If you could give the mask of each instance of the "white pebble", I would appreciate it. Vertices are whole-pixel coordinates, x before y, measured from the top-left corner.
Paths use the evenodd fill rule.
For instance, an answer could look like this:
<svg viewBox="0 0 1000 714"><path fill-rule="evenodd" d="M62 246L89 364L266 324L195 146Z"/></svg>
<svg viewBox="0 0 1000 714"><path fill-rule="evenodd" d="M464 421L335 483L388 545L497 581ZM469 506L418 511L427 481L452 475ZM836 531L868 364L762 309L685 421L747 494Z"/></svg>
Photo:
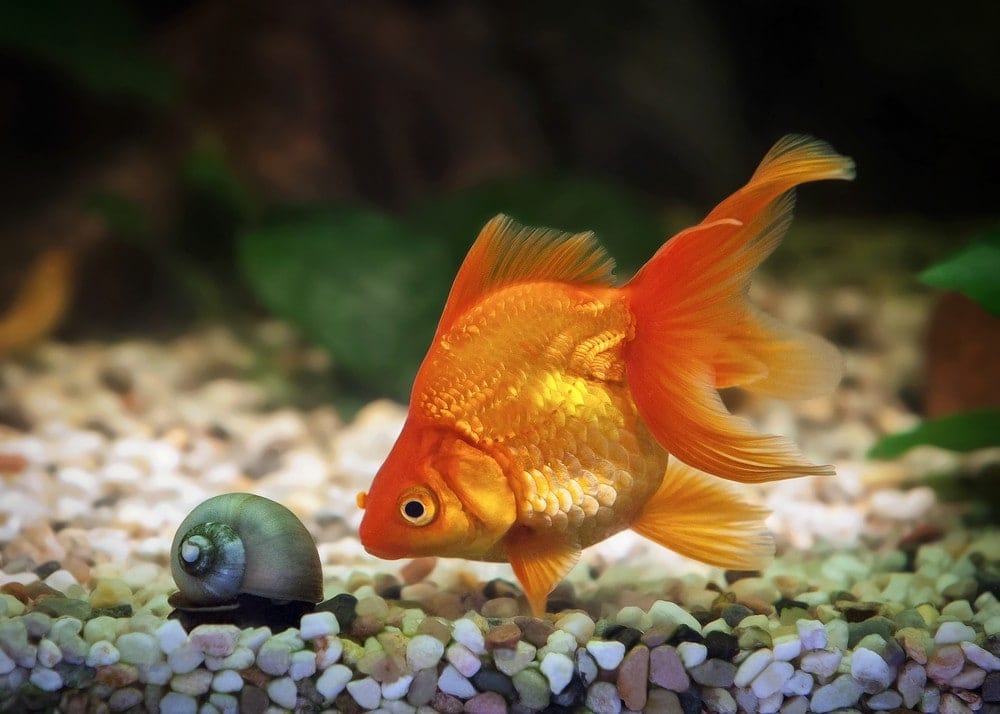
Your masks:
<svg viewBox="0 0 1000 714"><path fill-rule="evenodd" d="M403 675L392 682L383 682L381 685L381 695L384 700L397 700L401 699L406 695L413 680L413 675Z"/></svg>
<svg viewBox="0 0 1000 714"><path fill-rule="evenodd" d="M407 661L414 671L436 666L444 654L445 646L440 640L430 635L418 634L408 642L406 655Z"/></svg>
<svg viewBox="0 0 1000 714"><path fill-rule="evenodd" d="M281 677L271 681L265 689L273 702L287 709L294 709L297 697L297 690L295 684L290 677Z"/></svg>
<svg viewBox="0 0 1000 714"><path fill-rule="evenodd" d="M773 637L772 644L772 650L775 660L788 661L795 659L802 653L802 643L798 634L790 633Z"/></svg>
<svg viewBox="0 0 1000 714"><path fill-rule="evenodd" d="M325 669L315 683L316 689L327 700L331 700L335 698L340 694L351 679L353 674L350 668L340 664L335 664Z"/></svg>
<svg viewBox="0 0 1000 714"><path fill-rule="evenodd" d="M316 668L319 670L324 670L337 663L343 652L343 644L339 637L328 637L325 642L325 647L316 651Z"/></svg>
<svg viewBox="0 0 1000 714"><path fill-rule="evenodd" d="M893 710L899 708L903 700L902 696L898 692L891 690L886 690L870 697L867 701L867 705L870 709L878 711L887 710Z"/></svg>
<svg viewBox="0 0 1000 714"><path fill-rule="evenodd" d="M792 696L797 695L805 695L812 691L814 682L811 675L802 671L795 671L793 675L786 681L781 690L784 695Z"/></svg>
<svg viewBox="0 0 1000 714"><path fill-rule="evenodd" d="M1000 658L972 642L967 641L963 641L959 644L968 661L987 671L993 671L1000 670Z"/></svg>
<svg viewBox="0 0 1000 714"><path fill-rule="evenodd" d="M973 628L961 622L951 621L945 621L940 624L935 634L934 640L937 645L956 644L965 641L975 641L976 632Z"/></svg>
<svg viewBox="0 0 1000 714"><path fill-rule="evenodd" d="M476 695L476 691L472 684L456 669L451 665L447 665L441 673L438 679L438 686L441 691L461 699L468 699Z"/></svg>
<svg viewBox="0 0 1000 714"><path fill-rule="evenodd" d="M586 614L582 612L573 612L564 616L557 621L556 626L560 629L565 631L573 635L579 645L583 645L593 636L596 626L593 620Z"/></svg>
<svg viewBox="0 0 1000 714"><path fill-rule="evenodd" d="M263 644L271 639L272 635L271 630L265 626L255 628L242 631L238 640L237 644L244 646L257 653Z"/></svg>
<svg viewBox="0 0 1000 714"><path fill-rule="evenodd" d="M202 710L200 714L239 714L239 700L231 694L213 692L209 697L209 704L215 708L214 710Z"/></svg>
<svg viewBox="0 0 1000 714"><path fill-rule="evenodd" d="M701 625L692 615L675 603L668 601L659 600L655 602L649 611L649 615L654 625L678 625L683 624L687 625L696 632L701 632Z"/></svg>
<svg viewBox="0 0 1000 714"><path fill-rule="evenodd" d="M307 650L301 650L292 654L291 661L288 671L288 675L294 682L312 676L316 670L316 657L314 652Z"/></svg>
<svg viewBox="0 0 1000 714"><path fill-rule="evenodd" d="M175 692L169 692L159 701L159 708L160 714L197 714L198 708L197 700L192 696Z"/></svg>
<svg viewBox="0 0 1000 714"><path fill-rule="evenodd" d="M377 709L381 700L381 687L378 682L370 677L351 681L347 683L346 687L348 692L354 699L358 705L365 709Z"/></svg>
<svg viewBox="0 0 1000 714"><path fill-rule="evenodd" d="M142 632L130 632L120 635L115 643L120 653L120 661L135 665L144 664L149 665L161 659L162 655L157 645L156 639L152 635Z"/></svg>
<svg viewBox="0 0 1000 714"><path fill-rule="evenodd" d="M678 654L686 669L690 669L704 662L707 657L707 648L704 644L695 642L686 641L678 644L676 648Z"/></svg>
<svg viewBox="0 0 1000 714"><path fill-rule="evenodd" d="M741 663L736 672L734 678L734 685L738 687L747 687L773 660L773 654L770 649L764 648L754 651Z"/></svg>
<svg viewBox="0 0 1000 714"><path fill-rule="evenodd" d="M557 629L550 634L543 649L546 653L550 651L560 653L568 656L575 652L578 646L577 638L570 633Z"/></svg>
<svg viewBox="0 0 1000 714"><path fill-rule="evenodd" d="M588 688L586 699L586 706L596 714L619 714L622 709L622 703L614 684L610 682L596 682Z"/></svg>
<svg viewBox="0 0 1000 714"><path fill-rule="evenodd" d="M30 674L29 681L43 691L53 692L58 690L62 687L63 683L61 675L57 672L46 667L35 667Z"/></svg>
<svg viewBox="0 0 1000 714"><path fill-rule="evenodd" d="M832 682L818 688L813 692L810 705L812 711L821 714L835 710L850 707L858 701L862 693L861 687L850 675L844 674Z"/></svg>
<svg viewBox="0 0 1000 714"><path fill-rule="evenodd" d="M849 628L846 620L839 619L835 619L826 623L824 627L827 633L827 648L835 650L846 651L849 643Z"/></svg>
<svg viewBox="0 0 1000 714"><path fill-rule="evenodd" d="M237 645L231 654L224 657L214 657L205 655L205 665L208 670L215 671L229 669L240 671L248 668L253 665L256 655L251 649L242 645Z"/></svg>
<svg viewBox="0 0 1000 714"><path fill-rule="evenodd" d="M859 647L854 650L851 659L851 675L868 693L873 694L883 690L891 684L893 679L893 673L887 662L875 652L863 647Z"/></svg>
<svg viewBox="0 0 1000 714"><path fill-rule="evenodd" d="M86 660L86 664L91 667L113 664L119 661L120 654L111 642L104 640L99 640L91 645Z"/></svg>
<svg viewBox="0 0 1000 714"><path fill-rule="evenodd" d="M70 571L63 569L58 569L50 574L45 580L45 584L54 589L65 594L70 587L79 584L75 577Z"/></svg>
<svg viewBox="0 0 1000 714"><path fill-rule="evenodd" d="M159 685L164 685L168 683L175 674L166 661L160 661L150 665L137 665L139 681L146 684Z"/></svg>
<svg viewBox="0 0 1000 714"><path fill-rule="evenodd" d="M276 676L281 676L288 672L291 662L291 646L283 641L273 638L261 646L256 659L257 665L263 672Z"/></svg>
<svg viewBox="0 0 1000 714"><path fill-rule="evenodd" d="M446 655L447 660L465 677L472 677L481 667L481 659L467 647L459 642L455 642L447 648Z"/></svg>
<svg viewBox="0 0 1000 714"><path fill-rule="evenodd" d="M204 661L205 657L203 652L187 640L167 655L167 661L173 671L180 674L186 673L192 671L201 665Z"/></svg>
<svg viewBox="0 0 1000 714"><path fill-rule="evenodd" d="M170 619L165 621L155 632L155 636L162 652L168 655L187 640L188 636L181 623L177 620Z"/></svg>
<svg viewBox="0 0 1000 714"><path fill-rule="evenodd" d="M213 673L203 669L197 669L190 672L175 675L170 681L171 690L196 697L209 692L214 677Z"/></svg>
<svg viewBox="0 0 1000 714"><path fill-rule="evenodd" d="M240 691L243 687L244 683L242 676L235 670L228 669L216 672L212 680L211 689L216 692L229 693Z"/></svg>
<svg viewBox="0 0 1000 714"><path fill-rule="evenodd" d="M821 679L828 678L834 674L839 666L843 656L840 651L830 650L814 650L802 655L799 661L799 667L804 671L815 675Z"/></svg>
<svg viewBox="0 0 1000 714"><path fill-rule="evenodd" d="M794 667L786 661L773 661L752 681L751 688L756 696L761 700L780 692L782 688L795 672Z"/></svg>
<svg viewBox="0 0 1000 714"><path fill-rule="evenodd" d="M827 632L822 623L818 620L813 620L801 619L797 621L796 626L801 643L801 647L803 651L822 649L826 647L827 643Z"/></svg>
<svg viewBox="0 0 1000 714"><path fill-rule="evenodd" d="M0 676L6 675L14 670L17 666L16 662L0 647Z"/></svg>
<svg viewBox="0 0 1000 714"><path fill-rule="evenodd" d="M594 658L599 667L603 669L610 670L616 669L623 660L625 652L625 644L616 641L592 640L587 643L586 648Z"/></svg>
<svg viewBox="0 0 1000 714"><path fill-rule="evenodd" d="M310 640L323 636L337 635L340 631L339 624L333 613L328 611L322 611L304 614L300 622L300 634L303 639Z"/></svg>
<svg viewBox="0 0 1000 714"><path fill-rule="evenodd" d="M485 653L485 646L484 637L482 632L476 623L466 618L462 618L454 621L452 636L455 641L463 645L476 655L480 655Z"/></svg>
<svg viewBox="0 0 1000 714"><path fill-rule="evenodd" d="M224 657L234 652L241 630L233 625L201 625L194 628L190 633L189 638L193 646L202 651L206 656L219 657Z"/></svg>
<svg viewBox="0 0 1000 714"><path fill-rule="evenodd" d="M528 666L534 661L537 651L530 643L520 640L514 649L501 648L494 651L493 655L496 668L503 673L511 677Z"/></svg>
<svg viewBox="0 0 1000 714"><path fill-rule="evenodd" d="M52 668L62 660L63 655L58 645L48 638L43 638L39 643L37 647L37 663L43 667Z"/></svg>
<svg viewBox="0 0 1000 714"><path fill-rule="evenodd" d="M550 690L553 694L558 694L567 686L571 679L574 671L573 661L564 654L556 652L549 652L543 659L540 665L540 670L548 679Z"/></svg>

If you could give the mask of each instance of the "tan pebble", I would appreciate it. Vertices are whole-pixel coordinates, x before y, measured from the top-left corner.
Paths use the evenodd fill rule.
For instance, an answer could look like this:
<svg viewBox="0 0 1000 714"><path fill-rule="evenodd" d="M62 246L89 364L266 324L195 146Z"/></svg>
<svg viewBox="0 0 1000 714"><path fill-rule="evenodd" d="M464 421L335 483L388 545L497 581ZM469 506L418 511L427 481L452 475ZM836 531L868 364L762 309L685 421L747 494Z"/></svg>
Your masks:
<svg viewBox="0 0 1000 714"><path fill-rule="evenodd" d="M784 575L780 575L773 578L773 583L778 590L782 597L789 599L795 599L795 597L805 591L807 587L803 580L794 576Z"/></svg>
<svg viewBox="0 0 1000 714"><path fill-rule="evenodd" d="M75 555L71 555L62 561L61 565L66 570L70 572L79 584L83 585L87 585L91 578L91 565L84 559Z"/></svg>
<svg viewBox="0 0 1000 714"><path fill-rule="evenodd" d="M427 634L437 639L447 645L451 639L451 628L445 623L436 617L427 617L421 621L417 628L417 634Z"/></svg>
<svg viewBox="0 0 1000 714"><path fill-rule="evenodd" d="M647 682L650 666L650 649L644 645L637 645L626 654L618 669L618 674L616 684L621 697L628 709L638 711L645 707L647 699Z"/></svg>
<svg viewBox="0 0 1000 714"><path fill-rule="evenodd" d="M768 601L754 597L746 597L739 600L740 603L749 608L756 614L770 615L774 614L775 609L772 603Z"/></svg>
<svg viewBox="0 0 1000 714"><path fill-rule="evenodd" d="M499 648L512 649L516 646L522 635L521 629L515 623L504 623L493 628L488 632L485 638L486 646L489 649Z"/></svg>
<svg viewBox="0 0 1000 714"><path fill-rule="evenodd" d="M20 474L28 467L28 461L23 455L15 453L4 453L0 452L0 477L12 477Z"/></svg>
<svg viewBox="0 0 1000 714"><path fill-rule="evenodd" d="M108 685L116 689L121 688L138 681L138 670L136 666L129 664L119 662L114 664L96 667L96 682Z"/></svg>
<svg viewBox="0 0 1000 714"><path fill-rule="evenodd" d="M36 545L39 550L40 556L36 561L40 563L52 560L61 561L66 555L66 551L47 522L26 526L22 532L23 537Z"/></svg>
<svg viewBox="0 0 1000 714"><path fill-rule="evenodd" d="M436 567L437 559L432 557L418 558L409 561L402 566L400 570L400 577L405 584L411 585L422 581L430 575Z"/></svg>
<svg viewBox="0 0 1000 714"><path fill-rule="evenodd" d="M383 618L371 615L363 615L355 618L350 630L350 634L357 639L363 642L367 638L375 635L382 631L385 622Z"/></svg>
<svg viewBox="0 0 1000 714"><path fill-rule="evenodd" d="M89 602L92 607L99 608L105 608L130 603L132 599L132 591L123 580L116 578L105 578L98 580L89 597Z"/></svg>
<svg viewBox="0 0 1000 714"><path fill-rule="evenodd" d="M500 597L487 600L482 606L481 613L484 617L491 618L499 618L503 619L515 617L519 613L520 609L518 602L514 598L508 597Z"/></svg>
<svg viewBox="0 0 1000 714"><path fill-rule="evenodd" d="M25 585L17 582L9 582L0 587L0 592L11 595L24 604L28 604L31 602L31 598Z"/></svg>
<svg viewBox="0 0 1000 714"><path fill-rule="evenodd" d="M461 594L447 591L440 591L432 596L428 604L428 610L433 614L437 616L452 620L460 618L466 611Z"/></svg>

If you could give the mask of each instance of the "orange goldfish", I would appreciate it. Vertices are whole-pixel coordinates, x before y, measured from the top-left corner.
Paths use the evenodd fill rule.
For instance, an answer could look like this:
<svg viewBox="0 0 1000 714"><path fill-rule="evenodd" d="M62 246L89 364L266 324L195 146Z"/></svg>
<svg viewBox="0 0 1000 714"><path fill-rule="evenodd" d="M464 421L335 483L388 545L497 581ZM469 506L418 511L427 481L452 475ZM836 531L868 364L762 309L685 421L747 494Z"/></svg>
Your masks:
<svg viewBox="0 0 1000 714"><path fill-rule="evenodd" d="M747 483L833 473L833 467L812 465L786 437L757 434L746 420L728 413L716 390L734 385L775 397L804 398L831 390L840 378L840 355L826 340L789 327L755 309L746 296L752 271L777 247L790 222L796 184L825 179L853 179L854 163L823 142L804 136L785 136L769 151L747 184L713 209L702 222L672 237L623 287L612 286L613 262L590 233L571 234L521 226L501 214L485 225L458 272L431 345L415 379L408 416L398 440L358 505L365 510L359 533L365 549L381 558L441 556L510 563L535 615L543 615L547 595L579 559L582 549L628 527L683 555L726 568L759 569L773 553L773 540L764 525L765 510L744 500L718 478Z"/></svg>

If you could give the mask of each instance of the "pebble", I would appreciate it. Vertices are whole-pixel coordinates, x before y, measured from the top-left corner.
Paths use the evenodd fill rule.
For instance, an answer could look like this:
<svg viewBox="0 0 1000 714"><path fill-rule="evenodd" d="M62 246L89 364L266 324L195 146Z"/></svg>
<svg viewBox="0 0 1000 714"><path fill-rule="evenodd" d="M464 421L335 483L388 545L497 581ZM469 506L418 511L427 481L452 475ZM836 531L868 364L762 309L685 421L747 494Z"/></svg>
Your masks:
<svg viewBox="0 0 1000 714"><path fill-rule="evenodd" d="M763 699L781 691L782 687L791 677L795 671L792 665L784 661L773 661L752 680L751 689L759 699Z"/></svg>
<svg viewBox="0 0 1000 714"><path fill-rule="evenodd" d="M573 612L563 616L557 620L556 627L573 635L579 645L583 646L593 637L596 626L594 622L586 613L580 612Z"/></svg>
<svg viewBox="0 0 1000 714"><path fill-rule="evenodd" d="M494 664L498 670L509 676L513 676L522 670L534 661L537 650L535 646L523 641L519 641L514 649L499 649L494 651Z"/></svg>
<svg viewBox="0 0 1000 714"><path fill-rule="evenodd" d="M526 668L514 675L512 681L519 703L528 709L539 710L546 708L550 704L551 694L549 684L545 677L535 668Z"/></svg>
<svg viewBox="0 0 1000 714"><path fill-rule="evenodd" d="M210 690L214 676L211 672L201 669L197 669L190 672L175 675L171 678L170 682L171 690L194 696L199 696L206 693Z"/></svg>
<svg viewBox="0 0 1000 714"><path fill-rule="evenodd" d="M316 671L317 667L316 662L316 656L314 652L307 650L300 650L292 654L291 661L288 670L288 675L292 680L296 682L312 676Z"/></svg>
<svg viewBox="0 0 1000 714"><path fill-rule="evenodd" d="M704 704L708 711L717 714L736 714L738 710L736 701L727 689L719 687L708 687L702 691L702 695Z"/></svg>
<svg viewBox="0 0 1000 714"><path fill-rule="evenodd" d="M341 664L334 664L323 671L315 683L317 691L327 700L331 700L337 697L351 680L353 676L351 669Z"/></svg>
<svg viewBox="0 0 1000 714"><path fill-rule="evenodd" d="M619 694L627 709L634 710L642 710L646 703L648 686L650 674L650 650L644 645L637 645L628 651L619 667L616 682Z"/></svg>
<svg viewBox="0 0 1000 714"><path fill-rule="evenodd" d="M850 675L844 674L828 684L819 687L813 692L810 705L812 711L820 714L853 706L861 698L862 688Z"/></svg>
<svg viewBox="0 0 1000 714"><path fill-rule="evenodd" d="M624 644L616 641L594 640L590 640L586 646L587 651L591 654L599 667L606 670L615 670L623 660L626 648Z"/></svg>
<svg viewBox="0 0 1000 714"><path fill-rule="evenodd" d="M973 642L963 641L960 646L967 660L987 671L995 671L1000 670L1000 657L987 651Z"/></svg>
<svg viewBox="0 0 1000 714"><path fill-rule="evenodd" d="M759 649L754 651L741 663L736 672L734 678L734 685L738 687L746 687L774 660L773 655L770 649Z"/></svg>
<svg viewBox="0 0 1000 714"><path fill-rule="evenodd" d="M43 691L52 692L59 690L63 685L63 681L60 673L49 668L45 667L35 667L31 672L29 679L30 682Z"/></svg>
<svg viewBox="0 0 1000 714"><path fill-rule="evenodd" d="M831 677L837 670L841 662L843 656L840 651L832 650L815 650L802 655L799 661L799 667L804 671L814 675L821 679L825 679Z"/></svg>
<svg viewBox="0 0 1000 714"><path fill-rule="evenodd" d="M159 711L163 714L196 714L198 710L198 704L195 697L177 692L169 692L159 701Z"/></svg>
<svg viewBox="0 0 1000 714"><path fill-rule="evenodd" d="M127 663L138 665L150 665L162 659L162 654L153 635L142 632L130 632L122 635L117 638L115 645L119 651L121 661Z"/></svg>
<svg viewBox="0 0 1000 714"><path fill-rule="evenodd" d="M614 684L607 682L596 682L588 688L586 698L586 707L596 714L619 714L622 710L622 703Z"/></svg>
<svg viewBox="0 0 1000 714"><path fill-rule="evenodd" d="M649 678L652 683L669 690L676 692L686 691L690 686L690 678L675 648L668 644L653 648L650 652L650 673Z"/></svg>
<svg viewBox="0 0 1000 714"><path fill-rule="evenodd" d="M689 642L682 642L677 645L677 652L685 666L688 670L706 661L708 651L706 646L701 643L687 641Z"/></svg>
<svg viewBox="0 0 1000 714"><path fill-rule="evenodd" d="M934 642L939 645L956 644L965 641L974 641L976 633L973 628L961 622L953 621L945 621L940 624L937 629L934 636Z"/></svg>
<svg viewBox="0 0 1000 714"><path fill-rule="evenodd" d="M327 611L320 611L303 615L300 621L300 636L305 640L313 640L322 637L330 636L339 634L340 630L339 624L334 613Z"/></svg>
<svg viewBox="0 0 1000 714"><path fill-rule="evenodd" d="M782 687L781 690L784 695L808 695L812 690L814 683L813 677L809 674L797 669Z"/></svg>
<svg viewBox="0 0 1000 714"><path fill-rule="evenodd" d="M184 628L178 620L170 619L164 622L156 631L154 635L162 652L168 655L187 640L188 636Z"/></svg>
<svg viewBox="0 0 1000 714"><path fill-rule="evenodd" d="M701 624L689 613L675 603L670 601L658 600L653 604L648 613L653 624L656 625L663 625L668 624L679 625L684 624L697 632L701 632Z"/></svg>
<svg viewBox="0 0 1000 714"><path fill-rule="evenodd" d="M894 674L886 661L874 651L860 646L851 655L851 675L867 693L874 694L887 688L893 682Z"/></svg>
<svg viewBox="0 0 1000 714"><path fill-rule="evenodd" d="M233 652L241 633L240 629L232 625L201 625L194 628L189 635L191 645L202 652L207 656L216 657L225 657Z"/></svg>
<svg viewBox="0 0 1000 714"><path fill-rule="evenodd" d="M118 661L120 656L119 652L112 643L106 640L100 640L91 644L86 660L86 664L91 667L95 667L112 664Z"/></svg>
<svg viewBox="0 0 1000 714"><path fill-rule="evenodd" d="M244 684L244 682L238 671L228 669L216 672L212 680L211 689L216 692L229 693L240 691Z"/></svg>
<svg viewBox="0 0 1000 714"><path fill-rule="evenodd" d="M377 709L381 701L381 685L369 676L364 678L350 681L345 685L348 692L358 705L364 709Z"/></svg>
<svg viewBox="0 0 1000 714"><path fill-rule="evenodd" d="M964 654L959 645L950 644L939 648L933 653L926 663L925 668L928 677L941 684L946 684L960 672L965 662Z"/></svg>
<svg viewBox="0 0 1000 714"><path fill-rule="evenodd" d="M189 640L185 639L183 643L172 650L167 656L167 661L170 667L174 672L179 673L189 672L200 666L205 661L205 656L203 652L192 644Z"/></svg>
<svg viewBox="0 0 1000 714"><path fill-rule="evenodd" d="M441 691L451 695L460 699L466 699L470 698L476 694L475 689L466 677L463 676L454 666L449 664L445 666L438 678L438 686Z"/></svg>
<svg viewBox="0 0 1000 714"><path fill-rule="evenodd" d="M265 673L275 676L280 676L286 674L291 664L292 648L290 644L284 641L274 638L262 645L256 657L257 666Z"/></svg>
<svg viewBox="0 0 1000 714"><path fill-rule="evenodd" d="M550 690L552 694L559 694L568 684L574 673L573 661L567 655L557 652L550 652L545 655L540 664L539 668L548 680Z"/></svg>
<svg viewBox="0 0 1000 714"><path fill-rule="evenodd" d="M479 657L475 654L465 645L459 642L455 642L446 649L446 658L450 664L456 668L463 676L470 677L476 673L480 668L482 663Z"/></svg>
<svg viewBox="0 0 1000 714"><path fill-rule="evenodd" d="M398 700L403 698L407 693L414 678L413 675L406 674L399 677L395 680L391 682L382 682L381 687L383 700Z"/></svg>
<svg viewBox="0 0 1000 714"><path fill-rule="evenodd" d="M413 670L419 670L436 666L443 656L445 651L445 645L438 638L425 634L418 634L411 639L407 645L406 652L406 658L407 662Z"/></svg>
<svg viewBox="0 0 1000 714"><path fill-rule="evenodd" d="M475 655L480 655L485 653L485 645L484 636L478 625L469 619L462 618L455 621L453 627L452 636L455 641L465 647Z"/></svg>
<svg viewBox="0 0 1000 714"><path fill-rule="evenodd" d="M821 622L817 620L800 619L796 623L796 628L799 635L802 651L822 649L827 646L827 633L825 628Z"/></svg>

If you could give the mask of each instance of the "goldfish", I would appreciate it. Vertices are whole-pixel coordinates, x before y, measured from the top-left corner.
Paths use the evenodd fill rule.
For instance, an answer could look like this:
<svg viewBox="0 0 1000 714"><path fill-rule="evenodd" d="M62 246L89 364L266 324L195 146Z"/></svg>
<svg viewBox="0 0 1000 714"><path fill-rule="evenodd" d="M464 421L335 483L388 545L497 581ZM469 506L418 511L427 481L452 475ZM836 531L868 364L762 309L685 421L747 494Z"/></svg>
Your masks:
<svg viewBox="0 0 1000 714"><path fill-rule="evenodd" d="M510 563L533 614L544 616L547 596L578 561L583 549L628 528L678 553L720 567L749 570L765 568L775 544L764 523L767 510L744 498L728 481L751 484L802 476L834 474L832 465L813 465L787 437L757 433L747 420L726 410L718 390L736 386L771 397L800 399L831 391L841 377L838 350L824 339L785 324L759 310L747 299L752 272L779 244L791 220L795 186L809 181L855 178L854 163L826 143L808 136L788 135L772 146L746 185L718 204L700 223L673 236L623 286L613 284L613 262L592 234L526 227L501 214L486 223L457 273L431 344L415 378L405 424L367 492L359 494L361 543L370 554L387 559L432 556Z"/></svg>

